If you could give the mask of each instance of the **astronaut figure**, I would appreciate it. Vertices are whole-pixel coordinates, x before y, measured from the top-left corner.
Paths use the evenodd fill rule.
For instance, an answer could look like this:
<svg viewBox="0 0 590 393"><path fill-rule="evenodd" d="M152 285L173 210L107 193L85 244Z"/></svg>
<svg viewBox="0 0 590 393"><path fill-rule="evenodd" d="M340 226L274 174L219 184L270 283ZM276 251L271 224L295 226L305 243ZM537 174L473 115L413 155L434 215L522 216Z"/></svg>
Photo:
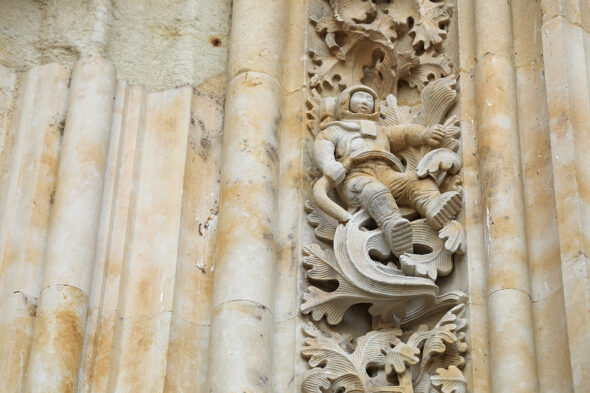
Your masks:
<svg viewBox="0 0 590 393"><path fill-rule="evenodd" d="M362 85L348 87L337 98L334 110L334 120L324 125L322 130L316 137L314 144L314 159L324 175L337 189L339 196L348 207L361 207L366 210L383 231L390 248L395 256L413 252L413 237L411 223L401 215L397 204L414 208L435 229L440 229L459 212L462 202L462 197L460 193L452 191L441 193L436 183L430 178L419 179L414 171L402 172L391 163L398 160L391 154L410 146L418 147L425 145L436 147L442 142L444 135L442 131L415 124L405 124L385 127L377 124L380 115L377 94L371 89Z"/></svg>

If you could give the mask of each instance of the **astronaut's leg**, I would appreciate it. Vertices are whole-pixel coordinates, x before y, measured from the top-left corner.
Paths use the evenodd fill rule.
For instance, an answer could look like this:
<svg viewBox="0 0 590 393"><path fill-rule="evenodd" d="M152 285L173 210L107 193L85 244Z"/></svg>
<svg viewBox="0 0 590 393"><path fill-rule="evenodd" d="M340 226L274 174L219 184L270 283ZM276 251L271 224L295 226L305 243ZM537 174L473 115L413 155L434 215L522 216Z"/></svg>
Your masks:
<svg viewBox="0 0 590 393"><path fill-rule="evenodd" d="M460 211L462 204L462 196L459 192L453 191L446 192L441 194L436 183L431 178L419 179L415 173L401 173L391 170L389 171L380 173L379 179L383 181L388 187L393 195L400 204L414 207L422 216L426 218L432 227L436 229L440 229Z"/></svg>
<svg viewBox="0 0 590 393"><path fill-rule="evenodd" d="M395 201L388 188L374 178L369 176L358 176L351 179L346 179L341 189L341 194L346 202L354 206L360 206L365 209L383 231L389 246L393 254L398 257L405 253L411 253L413 250L413 236L411 224L407 220L402 217Z"/></svg>
<svg viewBox="0 0 590 393"><path fill-rule="evenodd" d="M426 217L431 226L435 229L439 230L459 212L462 206L462 197L461 193L454 191L449 191L441 194L436 183L429 177L424 179L417 179L410 187L408 191L408 197L413 201L413 204L422 216Z"/></svg>

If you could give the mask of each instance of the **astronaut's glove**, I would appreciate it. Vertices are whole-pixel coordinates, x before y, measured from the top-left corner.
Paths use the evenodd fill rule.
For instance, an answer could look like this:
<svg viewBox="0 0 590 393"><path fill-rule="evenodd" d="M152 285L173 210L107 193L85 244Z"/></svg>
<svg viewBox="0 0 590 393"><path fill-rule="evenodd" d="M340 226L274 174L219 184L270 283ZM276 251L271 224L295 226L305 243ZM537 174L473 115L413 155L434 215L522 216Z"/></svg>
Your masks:
<svg viewBox="0 0 590 393"><path fill-rule="evenodd" d="M346 174L346 170L340 162L334 161L325 166L323 171L323 175L325 176L332 182L336 185L340 184L344 179Z"/></svg>
<svg viewBox="0 0 590 393"><path fill-rule="evenodd" d="M437 125L433 128L423 128L419 133L419 138L423 144L428 145L434 147L438 147L442 142L445 135L444 131L442 131Z"/></svg>

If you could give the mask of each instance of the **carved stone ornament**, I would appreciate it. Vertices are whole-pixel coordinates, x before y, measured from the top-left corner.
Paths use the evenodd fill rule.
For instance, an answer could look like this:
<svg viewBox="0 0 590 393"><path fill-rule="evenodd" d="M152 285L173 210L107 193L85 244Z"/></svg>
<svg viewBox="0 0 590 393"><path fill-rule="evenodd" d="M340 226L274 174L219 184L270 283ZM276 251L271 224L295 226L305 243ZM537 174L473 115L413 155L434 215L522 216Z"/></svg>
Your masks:
<svg viewBox="0 0 590 393"><path fill-rule="evenodd" d="M306 202L309 223L314 229L317 242L304 247L304 260L309 286L303 296L302 313L311 317L304 331L307 338L302 353L311 368L304 377L303 392L466 392L466 382L461 371L466 353L464 307L466 295L459 291L441 292L436 279L453 273L454 255L465 252L465 238L462 226L455 218L462 206L461 164L458 119L447 114L456 101L455 78L442 50L452 9L451 1L407 0L386 1L368 0L315 0L310 3L310 23L314 30L310 44L309 86L307 104L307 127L313 136L313 157L320 174L313 186L312 199ZM373 330L359 337L347 338L327 326L341 324L346 312L355 304L369 304ZM419 92L421 105L398 106L396 95L401 82ZM425 319L448 311L433 327L423 323Z"/></svg>

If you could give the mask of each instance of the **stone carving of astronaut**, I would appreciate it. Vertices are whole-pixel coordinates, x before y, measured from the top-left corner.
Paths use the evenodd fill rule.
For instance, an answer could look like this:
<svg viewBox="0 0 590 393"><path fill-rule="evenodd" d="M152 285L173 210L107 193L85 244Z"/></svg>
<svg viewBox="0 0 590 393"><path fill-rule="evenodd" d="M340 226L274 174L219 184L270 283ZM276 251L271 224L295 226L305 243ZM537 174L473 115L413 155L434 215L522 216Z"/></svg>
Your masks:
<svg viewBox="0 0 590 393"><path fill-rule="evenodd" d="M441 131L414 124L405 124L385 127L377 124L379 117L378 97L372 89L362 85L348 87L336 99L334 111L334 121L324 124L314 143L314 159L324 175L337 189L339 196L348 207L361 207L366 210L383 231L390 248L395 256L413 252L413 237L412 228L409 221L401 216L398 204L414 208L435 229L440 229L457 214L461 207L462 198L460 193L453 191L441 193L436 183L431 178L419 179L414 171L403 172L393 164L398 159L392 154L409 146L439 146L445 136Z"/></svg>

